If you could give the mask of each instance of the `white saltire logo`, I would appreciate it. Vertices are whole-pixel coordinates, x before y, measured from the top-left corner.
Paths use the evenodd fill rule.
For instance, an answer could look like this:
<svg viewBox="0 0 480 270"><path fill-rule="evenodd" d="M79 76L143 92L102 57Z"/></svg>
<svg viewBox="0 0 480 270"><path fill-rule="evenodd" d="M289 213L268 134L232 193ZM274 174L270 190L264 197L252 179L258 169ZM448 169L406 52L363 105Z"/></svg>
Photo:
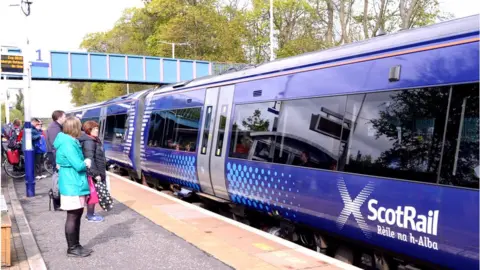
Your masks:
<svg viewBox="0 0 480 270"><path fill-rule="evenodd" d="M337 225L340 230L342 229L351 214L353 215L358 225L366 237L369 238L371 237L371 233L368 226L365 222L364 218L360 212L360 208L374 190L373 182L369 182L356 197L354 200L352 200L349 193L343 178L340 178L337 184L340 193L344 204L344 207L337 219Z"/></svg>

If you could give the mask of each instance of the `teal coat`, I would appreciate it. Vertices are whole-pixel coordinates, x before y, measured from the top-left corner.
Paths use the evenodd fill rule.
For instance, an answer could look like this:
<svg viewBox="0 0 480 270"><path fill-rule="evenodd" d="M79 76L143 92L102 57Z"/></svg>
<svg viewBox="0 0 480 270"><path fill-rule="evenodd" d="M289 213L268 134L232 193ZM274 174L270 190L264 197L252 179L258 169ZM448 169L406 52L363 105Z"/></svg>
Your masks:
<svg viewBox="0 0 480 270"><path fill-rule="evenodd" d="M84 160L82 149L78 140L62 132L59 132L53 144L56 150L56 162L60 167L58 185L60 194L66 196L81 196L90 194L90 189L88 184L86 172L87 170Z"/></svg>

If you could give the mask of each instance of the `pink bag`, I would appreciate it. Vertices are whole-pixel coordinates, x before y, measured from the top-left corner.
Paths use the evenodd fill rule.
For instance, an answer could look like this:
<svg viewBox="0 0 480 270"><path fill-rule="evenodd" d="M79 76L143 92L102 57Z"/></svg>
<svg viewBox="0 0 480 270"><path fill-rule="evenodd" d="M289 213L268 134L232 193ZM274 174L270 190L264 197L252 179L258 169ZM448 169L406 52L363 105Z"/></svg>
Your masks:
<svg viewBox="0 0 480 270"><path fill-rule="evenodd" d="M99 199L98 194L95 187L93 180L91 176L87 176L90 189L90 194L87 200L87 204L95 204L99 203Z"/></svg>

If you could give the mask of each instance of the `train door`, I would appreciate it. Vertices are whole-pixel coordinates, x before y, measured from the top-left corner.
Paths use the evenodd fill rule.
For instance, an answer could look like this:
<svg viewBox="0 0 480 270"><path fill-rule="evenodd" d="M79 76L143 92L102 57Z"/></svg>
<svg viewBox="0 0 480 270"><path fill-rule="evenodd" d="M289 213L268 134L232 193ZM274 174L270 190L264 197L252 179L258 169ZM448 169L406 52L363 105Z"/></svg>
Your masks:
<svg viewBox="0 0 480 270"><path fill-rule="evenodd" d="M201 132L201 136L200 147L198 156L197 169L199 177L199 181L203 192L228 200L229 198L226 186L225 171L225 160L227 153L227 143L230 126L229 126L232 108L234 89L234 85L217 88L213 88L207 89L206 94Z"/></svg>
<svg viewBox="0 0 480 270"><path fill-rule="evenodd" d="M99 137L103 143L104 136L105 132L106 120L106 113L107 107L101 107L100 115L99 120Z"/></svg>

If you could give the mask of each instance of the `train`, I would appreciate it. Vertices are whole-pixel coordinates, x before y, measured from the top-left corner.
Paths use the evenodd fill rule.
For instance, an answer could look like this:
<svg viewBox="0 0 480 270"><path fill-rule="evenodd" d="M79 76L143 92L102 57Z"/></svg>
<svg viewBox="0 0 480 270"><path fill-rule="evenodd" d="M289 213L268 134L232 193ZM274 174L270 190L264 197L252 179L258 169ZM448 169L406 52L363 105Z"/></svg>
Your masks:
<svg viewBox="0 0 480 270"><path fill-rule="evenodd" d="M381 35L367 40L210 76L156 87L109 100L72 109L67 114L79 117L82 122L93 120L100 123L100 134L109 164L122 170L135 180L160 190L171 189L184 198L195 198L215 205L239 221L265 224L269 232L366 269L479 269L479 14L419 28Z"/></svg>

